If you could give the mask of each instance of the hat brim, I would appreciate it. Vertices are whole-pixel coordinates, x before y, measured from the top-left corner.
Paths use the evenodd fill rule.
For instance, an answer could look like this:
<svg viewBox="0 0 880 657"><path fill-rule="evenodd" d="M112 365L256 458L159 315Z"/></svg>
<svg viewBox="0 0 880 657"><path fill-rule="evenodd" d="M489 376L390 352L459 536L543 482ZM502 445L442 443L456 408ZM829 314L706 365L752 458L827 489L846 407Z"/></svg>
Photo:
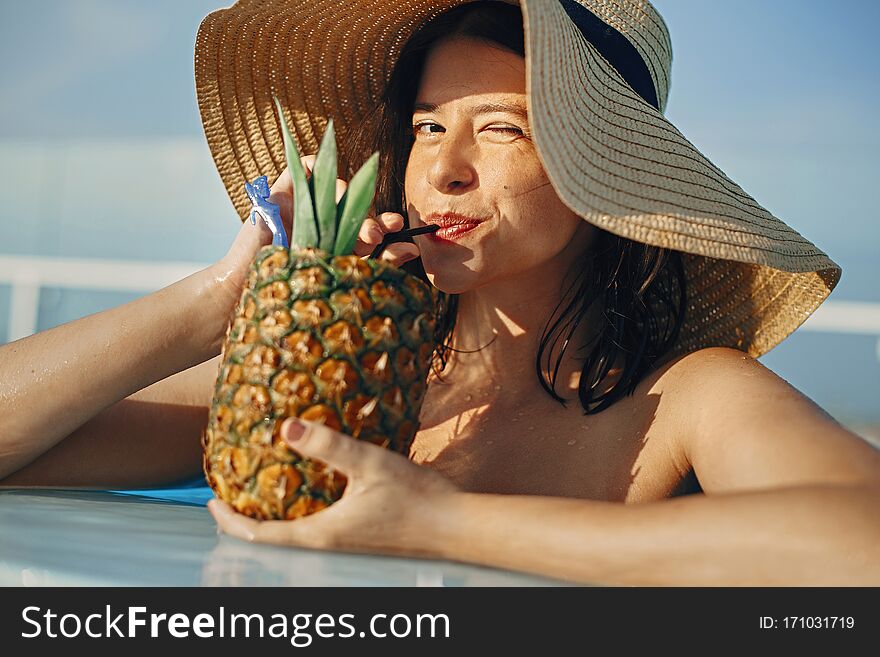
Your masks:
<svg viewBox="0 0 880 657"><path fill-rule="evenodd" d="M674 354L711 346L734 346L757 358L789 335L827 298L839 280L841 269L817 247L765 209L705 157L656 109L642 99L580 33L557 0L523 0L520 4L524 19L527 101L530 124L538 154L559 198L574 212L599 228L629 239L682 252L688 284L688 307ZM274 93L289 112L288 118L301 153L314 153L330 116L340 141L359 124L384 89L399 54L409 37L430 18L471 0L418 0L408 3L409 12L392 0L372 0L352 9L352 3L332 3L244 0L206 16L197 34L195 70L198 101L209 146L222 179L240 217L247 217L250 205L242 183L264 174L273 180L285 168L284 149L272 99ZM363 161L369 153L338 153L342 172Z"/></svg>

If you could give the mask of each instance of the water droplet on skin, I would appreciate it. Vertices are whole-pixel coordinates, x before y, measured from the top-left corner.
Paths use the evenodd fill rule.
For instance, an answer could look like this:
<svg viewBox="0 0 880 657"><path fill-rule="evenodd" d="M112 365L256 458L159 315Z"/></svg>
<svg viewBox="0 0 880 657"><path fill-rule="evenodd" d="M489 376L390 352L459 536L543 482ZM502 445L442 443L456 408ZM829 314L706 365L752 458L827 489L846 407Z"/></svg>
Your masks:
<svg viewBox="0 0 880 657"><path fill-rule="evenodd" d="M572 439L567 442L568 445L574 445L578 442L577 441L576 439Z"/></svg>
<svg viewBox="0 0 880 657"><path fill-rule="evenodd" d="M494 387L495 390L501 390L502 388L502 386L500 384L496 384Z"/></svg>
<svg viewBox="0 0 880 657"><path fill-rule="evenodd" d="M514 422L518 421L519 418L515 417L513 418L512 419L513 423Z"/></svg>
<svg viewBox="0 0 880 657"><path fill-rule="evenodd" d="M494 443L494 441L492 440L488 440L487 443L488 444L490 445Z"/></svg>
<svg viewBox="0 0 880 657"><path fill-rule="evenodd" d="M534 430L535 427L534 426L530 426L529 425L528 430Z"/></svg>
<svg viewBox="0 0 880 657"><path fill-rule="evenodd" d="M471 401L472 400L472 396L471 394L467 394L465 397L466 402L467 401Z"/></svg>
<svg viewBox="0 0 880 657"><path fill-rule="evenodd" d="M578 447L579 450L581 450L585 449L585 446L581 445L583 446Z"/></svg>

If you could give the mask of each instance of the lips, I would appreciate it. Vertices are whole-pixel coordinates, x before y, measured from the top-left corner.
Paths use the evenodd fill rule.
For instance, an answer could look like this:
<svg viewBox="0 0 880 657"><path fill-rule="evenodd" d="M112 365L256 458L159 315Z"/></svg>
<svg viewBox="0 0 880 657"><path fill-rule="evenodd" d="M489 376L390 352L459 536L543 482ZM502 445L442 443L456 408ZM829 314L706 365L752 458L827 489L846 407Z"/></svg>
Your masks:
<svg viewBox="0 0 880 657"><path fill-rule="evenodd" d="M449 212L446 213L431 213L425 216L423 220L427 224L433 224L440 225L442 229L448 228L454 226L468 226L481 223L485 219Z"/></svg>
<svg viewBox="0 0 880 657"><path fill-rule="evenodd" d="M455 241L463 235L470 232L486 220L484 219L451 212L443 213L431 213L425 216L422 220L427 224L434 224L442 227L427 237L432 241L441 242Z"/></svg>
<svg viewBox="0 0 880 657"><path fill-rule="evenodd" d="M461 224L439 229L434 233L429 235L429 239L436 241L455 241L463 235L472 231L480 225L474 222L469 224Z"/></svg>

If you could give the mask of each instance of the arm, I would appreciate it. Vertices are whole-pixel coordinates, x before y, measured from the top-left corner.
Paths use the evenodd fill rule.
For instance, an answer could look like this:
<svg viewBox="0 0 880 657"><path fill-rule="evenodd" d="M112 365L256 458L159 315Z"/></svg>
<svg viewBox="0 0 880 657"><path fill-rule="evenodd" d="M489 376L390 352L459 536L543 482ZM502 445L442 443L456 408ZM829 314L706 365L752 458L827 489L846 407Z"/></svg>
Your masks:
<svg viewBox="0 0 880 657"><path fill-rule="evenodd" d="M156 293L130 303L0 347L0 414L5 424L0 427L0 486L143 486L170 483L201 471L201 433L206 425L227 326L257 249L272 242L272 232L261 222L245 221L227 254L216 264ZM365 219L355 253L366 256L376 240L367 235L378 228L380 234L403 227L402 216L381 216L378 221ZM271 201L279 204L285 229L292 234L292 184L286 169L272 186ZM383 253L383 259L395 262L413 257L412 245L395 244ZM301 158L309 176L315 155ZM337 202L346 189L345 181L337 180Z"/></svg>
<svg viewBox="0 0 880 657"><path fill-rule="evenodd" d="M0 441L0 477L6 477L29 463L107 409L86 432L109 421L121 434L127 422L143 412L145 406L134 398L114 407L116 402L170 375L198 364L219 353L228 301L218 294L218 276L208 268L160 291L116 308L92 315L0 347L0 415L4 420ZM69 448L59 453L72 456Z"/></svg>
<svg viewBox="0 0 880 657"><path fill-rule="evenodd" d="M200 319L215 303L211 295L211 277L203 270L162 290L119 307L89 316L0 347L0 417L4 418L0 476L8 475L57 443L99 412L121 399L173 373L203 361L220 347L216 342L216 327Z"/></svg>
<svg viewBox="0 0 880 657"><path fill-rule="evenodd" d="M734 349L714 348L691 353L671 363L651 388L678 421L677 459L683 472L692 466L705 493L640 505L621 505L604 502L476 495L462 495L446 538L439 541L448 556L598 583L654 585L880 585L880 452L839 425L827 413L759 362ZM484 535L475 530L480 526L490 528ZM541 524L522 520L541 517Z"/></svg>
<svg viewBox="0 0 880 657"><path fill-rule="evenodd" d="M137 392L101 411L47 451L1 481L0 486L50 486L54 487L85 486L112 488L169 485L201 473L201 434L207 424L211 397L218 372L220 357L216 357L166 378Z"/></svg>
<svg viewBox="0 0 880 657"><path fill-rule="evenodd" d="M763 366L733 349L699 351L675 362L652 388L682 421L680 445L683 458L693 465L706 493L638 505L574 499L461 493L438 474L376 446L363 444L325 427L308 424L306 436L290 445L304 455L324 460L350 476L344 497L324 511L299 520L257 523L214 501L210 507L223 530L245 539L313 547L442 558L514 569L592 584L631 585L880 585L880 452L841 427L806 398Z"/></svg>
<svg viewBox="0 0 880 657"><path fill-rule="evenodd" d="M244 222L227 254L215 264L157 292L118 307L80 319L0 347L0 479L4 484L63 485L76 481L76 485L103 484L111 472L114 481L147 483L183 471L191 473L197 440L192 439L204 410L205 422L210 398L198 400L199 408L168 393L158 402L133 393L216 356L221 350L228 324L256 251L273 240L271 232L262 222ZM276 199L289 207L290 177L281 175L273 187ZM180 378L162 386L173 394ZM9 477L31 463L30 473ZM282 213L288 231L292 217ZM176 438L187 438L187 445L177 443ZM46 454L40 465L34 460ZM77 433L69 444L65 439ZM185 460L173 465L178 456Z"/></svg>
<svg viewBox="0 0 880 657"><path fill-rule="evenodd" d="M460 494L448 506L443 523L432 532L437 557L514 569L592 584L656 586L731 586L880 585L880 524L877 520L880 501L880 486L817 485L711 496L695 495L639 505L543 497Z"/></svg>
<svg viewBox="0 0 880 657"><path fill-rule="evenodd" d="M757 361L734 349L716 348L697 351L673 362L648 392L658 394L679 422L677 457L684 471L693 466L705 494L640 505L623 506L604 502L463 496L457 517L468 519L453 524L453 537L440 543L453 551L466 551L465 558L486 561L488 539L457 540L481 521L493 528L494 545L505 545L502 565L519 566L561 576L564 567L580 581L632 584L737 585L880 584L880 453L838 424L819 407ZM549 517L544 529L556 529L556 538L541 537L541 526L520 522L519 550L506 550L515 537L509 529L516 517ZM552 548L554 542L569 549Z"/></svg>

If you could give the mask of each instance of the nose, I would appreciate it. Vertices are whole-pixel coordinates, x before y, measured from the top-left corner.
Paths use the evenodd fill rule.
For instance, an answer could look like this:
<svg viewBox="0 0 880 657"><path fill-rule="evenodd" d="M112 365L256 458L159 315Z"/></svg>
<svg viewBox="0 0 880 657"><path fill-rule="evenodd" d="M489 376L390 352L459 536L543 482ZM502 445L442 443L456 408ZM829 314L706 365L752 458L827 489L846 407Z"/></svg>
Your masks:
<svg viewBox="0 0 880 657"><path fill-rule="evenodd" d="M436 155L427 172L428 182L437 190L444 193L451 193L460 192L470 188L475 182L477 177L472 161L471 146L466 143L466 137L463 135L457 138L453 137L451 131L446 133L446 135L442 143L436 151Z"/></svg>

